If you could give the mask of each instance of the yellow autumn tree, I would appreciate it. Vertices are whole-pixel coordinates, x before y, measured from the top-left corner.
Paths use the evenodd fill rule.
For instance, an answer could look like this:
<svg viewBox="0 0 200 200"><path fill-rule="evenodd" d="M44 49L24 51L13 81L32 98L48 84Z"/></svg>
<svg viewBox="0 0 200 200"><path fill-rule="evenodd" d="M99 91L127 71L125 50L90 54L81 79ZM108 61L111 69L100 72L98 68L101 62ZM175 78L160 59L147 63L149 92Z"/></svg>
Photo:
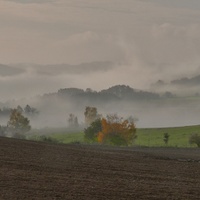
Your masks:
<svg viewBox="0 0 200 200"><path fill-rule="evenodd" d="M110 115L105 119L106 118L102 118L101 124L102 122L102 129L97 135L97 139L99 143L116 145L122 146L121 145L127 146L133 144L133 142L136 137L136 129L135 125L133 121L125 120L124 119L119 117L116 115Z"/></svg>
<svg viewBox="0 0 200 200"><path fill-rule="evenodd" d="M29 119L23 116L21 112L19 110L15 109L13 109L10 115L10 118L7 124L7 126L9 130L12 134L13 137L22 138L26 137L24 135L24 133L29 132L31 128Z"/></svg>

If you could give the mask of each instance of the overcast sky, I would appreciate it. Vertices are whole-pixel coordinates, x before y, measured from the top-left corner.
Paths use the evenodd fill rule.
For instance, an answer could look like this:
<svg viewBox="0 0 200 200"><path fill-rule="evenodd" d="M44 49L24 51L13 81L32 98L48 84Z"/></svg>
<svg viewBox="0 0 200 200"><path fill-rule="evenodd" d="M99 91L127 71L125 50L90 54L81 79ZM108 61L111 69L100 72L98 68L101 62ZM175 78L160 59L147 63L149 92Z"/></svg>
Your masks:
<svg viewBox="0 0 200 200"><path fill-rule="evenodd" d="M55 91L62 87L79 87L84 89L88 87L99 90L109 87L116 84L127 84L135 88L148 88L149 84L159 79L171 80L173 77L178 78L186 75L191 76L200 72L200 0L154 0L0 0L0 63L5 65L0 66L0 83L1 99L20 97L24 95L28 96L45 92ZM68 72L67 70L57 73L53 65L66 63L74 67L81 67L80 63L89 63L91 62L99 62L99 68L101 68L101 61L103 70L97 70L95 66L93 71L89 67L89 74L76 70ZM48 65L45 70L50 73L40 73L40 65ZM5 72L6 65L15 68L13 73L8 73L12 68ZM112 63L112 67L103 65L108 61Z"/></svg>

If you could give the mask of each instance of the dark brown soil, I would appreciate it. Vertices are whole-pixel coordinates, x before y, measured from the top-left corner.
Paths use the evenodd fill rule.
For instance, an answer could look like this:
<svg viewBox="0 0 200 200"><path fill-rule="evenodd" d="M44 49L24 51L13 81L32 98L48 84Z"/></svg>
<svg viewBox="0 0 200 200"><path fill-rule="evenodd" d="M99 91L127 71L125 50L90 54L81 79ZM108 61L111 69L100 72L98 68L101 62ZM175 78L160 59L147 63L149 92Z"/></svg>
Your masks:
<svg viewBox="0 0 200 200"><path fill-rule="evenodd" d="M98 200L116 199L145 199L143 200L154 199L162 200L171 199L188 199L192 200L196 199L200 199L200 149L194 149L150 148L113 148L97 146L77 145L63 145L19 140L6 138L0 138L0 200L44 199L48 200L55 199L75 199L79 200L84 199Z"/></svg>

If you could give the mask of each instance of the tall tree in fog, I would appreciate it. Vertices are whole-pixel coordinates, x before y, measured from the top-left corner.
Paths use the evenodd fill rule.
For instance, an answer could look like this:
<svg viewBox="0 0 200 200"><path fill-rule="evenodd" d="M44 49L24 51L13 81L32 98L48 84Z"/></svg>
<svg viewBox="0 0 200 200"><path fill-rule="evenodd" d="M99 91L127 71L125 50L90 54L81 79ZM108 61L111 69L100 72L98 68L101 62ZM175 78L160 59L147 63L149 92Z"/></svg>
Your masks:
<svg viewBox="0 0 200 200"><path fill-rule="evenodd" d="M68 122L68 127L71 128L77 128L79 125L77 116L73 115L75 114L70 113L69 115Z"/></svg>
<svg viewBox="0 0 200 200"><path fill-rule="evenodd" d="M86 107L84 114L85 116L85 124L88 125L89 125L93 122L98 118L98 114L97 109L96 107L88 107L90 106Z"/></svg>
<svg viewBox="0 0 200 200"><path fill-rule="evenodd" d="M14 136L23 134L29 131L31 128L29 119L23 116L21 112L20 113L17 109L13 109L10 115L10 118L7 125L9 129L12 133Z"/></svg>

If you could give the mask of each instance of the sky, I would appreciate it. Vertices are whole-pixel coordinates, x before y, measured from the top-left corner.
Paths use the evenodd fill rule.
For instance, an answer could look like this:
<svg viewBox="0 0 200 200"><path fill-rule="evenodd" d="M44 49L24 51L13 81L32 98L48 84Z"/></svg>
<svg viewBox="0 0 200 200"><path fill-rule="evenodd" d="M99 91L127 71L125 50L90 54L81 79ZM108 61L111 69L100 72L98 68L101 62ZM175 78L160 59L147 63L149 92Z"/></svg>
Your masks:
<svg viewBox="0 0 200 200"><path fill-rule="evenodd" d="M162 79L169 81L175 78L179 78L186 76L190 77L200 73L200 0L194 0L84 0L0 0L0 82L1 100L19 98L25 96L32 96L43 93L56 91L60 88L73 87L78 87L83 89L90 88L97 90L105 89L117 84L122 84L129 85L134 88L144 89L148 89L149 85L157 80ZM84 67L87 63L91 67Z"/></svg>

